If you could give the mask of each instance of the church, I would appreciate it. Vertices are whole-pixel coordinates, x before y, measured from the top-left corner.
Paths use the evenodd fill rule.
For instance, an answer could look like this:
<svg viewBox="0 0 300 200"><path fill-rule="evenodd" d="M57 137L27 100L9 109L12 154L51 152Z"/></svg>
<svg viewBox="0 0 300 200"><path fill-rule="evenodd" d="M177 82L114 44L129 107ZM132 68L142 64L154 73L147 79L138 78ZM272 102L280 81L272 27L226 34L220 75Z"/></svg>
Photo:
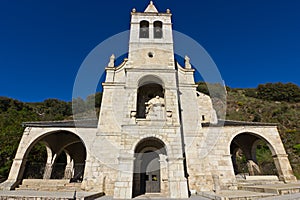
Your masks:
<svg viewBox="0 0 300 200"><path fill-rule="evenodd" d="M180 64L175 60L171 16L171 11L159 12L151 1L143 13L133 9L131 13L130 34L128 56L120 65L115 66L115 59L113 55L105 69L106 76L103 86L103 94L99 117L97 121L80 121L24 122L25 129L22 137L8 178L0 187L5 190L11 190L35 185L35 190L47 190L51 183L46 181L55 179L59 183L65 183L59 189L66 189L72 184L78 186L78 190L102 192L117 199L130 199L140 195L151 193L159 194L163 197L178 199L188 198L191 193L199 193L203 191L232 190L238 190L238 179L239 170L236 164L236 154L239 149L243 152L249 165L249 176L254 175L258 171L256 163L256 148L259 141L264 141L270 149L276 167L278 180L284 182L292 182L296 180L276 126L274 124L219 120L210 97L197 91L194 76L195 71L190 63L190 59L186 55L184 64ZM47 154L47 161L42 169L43 176L39 179L29 179L25 174L27 163L27 158L33 146L40 142L44 143ZM64 173L58 178L52 175L56 169L55 164L62 153L65 157ZM47 184L40 188L43 180Z"/></svg>

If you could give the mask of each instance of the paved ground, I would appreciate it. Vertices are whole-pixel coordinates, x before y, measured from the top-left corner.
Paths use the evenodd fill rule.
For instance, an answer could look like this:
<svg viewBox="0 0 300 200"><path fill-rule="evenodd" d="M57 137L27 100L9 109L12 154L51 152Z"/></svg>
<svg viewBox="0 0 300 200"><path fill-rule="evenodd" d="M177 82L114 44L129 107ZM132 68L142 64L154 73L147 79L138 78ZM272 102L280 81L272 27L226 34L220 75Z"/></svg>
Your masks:
<svg viewBox="0 0 300 200"><path fill-rule="evenodd" d="M140 200L147 200L151 199L158 200L175 200L173 199L168 198L154 197L140 196L133 199ZM207 198L199 196L192 196L187 200L209 200L211 199ZM101 197L96 199L97 200L110 200L114 199L110 196L105 196Z"/></svg>
<svg viewBox="0 0 300 200"><path fill-rule="evenodd" d="M270 197L264 198L259 199L261 200L300 200L300 193L296 193L294 194L285 195L279 196Z"/></svg>
<svg viewBox="0 0 300 200"><path fill-rule="evenodd" d="M285 195L281 196L273 196L265 198L261 198L260 200L300 200L300 193L296 193L296 194ZM211 200L211 198L207 198L199 196L190 196L192 197L188 200ZM156 200L171 200L167 198L149 198L147 198L139 197L134 199L143 200L153 199ZM101 197L96 199L97 200L110 200L114 199L110 196L105 196Z"/></svg>
<svg viewBox="0 0 300 200"><path fill-rule="evenodd" d="M73 192L67 192L47 191L43 191L23 190L13 190L11 191L0 191L0 200L2 196L3 197L12 197L10 198L17 197L26 197L33 198L31 197L42 198L46 198L53 199L57 198L66 199L74 199L74 197L81 199L82 198L86 197L97 196L97 193L93 192L76 192L76 194Z"/></svg>
<svg viewBox="0 0 300 200"><path fill-rule="evenodd" d="M88 192L76 192L76 194L73 193L75 192L67 192L47 191L42 191L22 190L13 190L11 191L0 191L0 200L2 196L3 197L17 198L24 197L33 197L40 198L55 199L59 198L66 199L74 199L75 194L76 195L76 199L82 199L85 197L90 197L95 195L98 193ZM172 200L168 198L164 198L157 196L152 196L152 197L143 195L145 196L140 196L133 199L142 200L154 199L157 200ZM112 200L114 199L110 196L104 196L96 198L92 198L90 199L103 200ZM209 198L202 197L198 196L193 196L188 200L209 200Z"/></svg>
<svg viewBox="0 0 300 200"><path fill-rule="evenodd" d="M276 195L277 194L267 193L255 192L240 190L223 190L216 193L212 191L206 192L202 192L201 196L204 196L210 199L218 199L222 198L231 199L252 199L256 199L268 197L272 197Z"/></svg>
<svg viewBox="0 0 300 200"><path fill-rule="evenodd" d="M16 191L0 191L0 200L2 196L3 197L13 197L9 199L11 199L23 197L36 197L36 199L44 198L51 199L55 199L59 198L64 199L74 199L74 192L62 192L52 191L50 192L46 191L42 191L18 190ZM279 196L263 197L259 199L261 200L300 200L300 193L296 193L294 194ZM91 197L88 199L105 200L112 200L114 199L110 196L106 196L95 198L91 198L92 196L97 195L97 193L87 192L77 192L76 194L76 198L78 199L82 199L85 197ZM150 199L159 200L172 200L168 198L163 198L159 196L151 196L143 195L145 196L140 196L133 199L140 200L146 200ZM200 196L190 196L192 197L188 199L190 200L205 200L216 199L214 198L207 198ZM231 193L225 193L222 194L226 196L229 195L232 197L236 197L240 195L237 195L236 191L231 191Z"/></svg>

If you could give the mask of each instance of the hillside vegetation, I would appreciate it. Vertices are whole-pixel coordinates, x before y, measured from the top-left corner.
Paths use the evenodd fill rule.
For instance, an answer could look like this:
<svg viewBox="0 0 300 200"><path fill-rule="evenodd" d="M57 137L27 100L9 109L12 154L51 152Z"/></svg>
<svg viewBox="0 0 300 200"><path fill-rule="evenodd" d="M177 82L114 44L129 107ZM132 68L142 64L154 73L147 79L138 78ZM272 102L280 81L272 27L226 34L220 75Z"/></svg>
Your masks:
<svg viewBox="0 0 300 200"><path fill-rule="evenodd" d="M280 83L260 84L257 88L245 89L235 89L227 87L227 107L226 118L232 120L260 122L265 122L278 123L278 128L296 176L300 179L300 124L299 120L300 112L300 87L291 83L286 84ZM6 97L0 97L0 182L6 179L20 140L23 132L22 122L29 121L46 121L72 119L72 106L71 102L66 102L55 99L48 99L42 102L36 103L25 103ZM96 107L100 108L102 93L98 93L90 96L85 100L81 99L75 99L75 105L80 105L80 109L76 112L86 112L92 109L89 102L91 99L95 99ZM199 83L198 90L209 95L209 91L204 83ZM37 153L36 160L42 160ZM264 154L258 156L264 161Z"/></svg>

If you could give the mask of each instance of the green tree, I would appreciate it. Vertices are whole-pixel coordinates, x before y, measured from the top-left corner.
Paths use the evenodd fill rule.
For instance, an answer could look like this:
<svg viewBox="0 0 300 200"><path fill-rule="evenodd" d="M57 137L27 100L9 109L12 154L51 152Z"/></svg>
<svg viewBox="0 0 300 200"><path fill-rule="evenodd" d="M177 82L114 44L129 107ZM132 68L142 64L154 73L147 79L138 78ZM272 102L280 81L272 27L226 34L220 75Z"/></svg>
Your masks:
<svg viewBox="0 0 300 200"><path fill-rule="evenodd" d="M289 83L285 84L278 82L280 83L272 83L260 84L257 88L257 98L264 99L264 100L279 101L296 102L300 102L300 87L292 83Z"/></svg>

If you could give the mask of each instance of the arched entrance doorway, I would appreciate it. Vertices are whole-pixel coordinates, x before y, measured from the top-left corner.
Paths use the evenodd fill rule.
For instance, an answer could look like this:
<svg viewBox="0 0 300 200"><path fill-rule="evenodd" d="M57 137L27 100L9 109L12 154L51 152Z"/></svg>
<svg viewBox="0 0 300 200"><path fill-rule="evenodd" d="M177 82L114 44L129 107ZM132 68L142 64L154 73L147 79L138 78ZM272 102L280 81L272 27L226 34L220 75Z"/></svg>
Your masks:
<svg viewBox="0 0 300 200"><path fill-rule="evenodd" d="M274 151L269 143L263 138L252 133L242 133L236 136L235 136L231 143L230 148L230 152L232 156L233 169L235 174L255 176L254 175L278 175L278 173L273 159Z"/></svg>
<svg viewBox="0 0 300 200"><path fill-rule="evenodd" d="M133 197L147 193L161 193L163 189L162 182L162 174L167 172L166 165L165 166L167 151L166 153L165 145L162 141L154 137L150 137L142 140L139 142L135 149L134 173L133 176Z"/></svg>

